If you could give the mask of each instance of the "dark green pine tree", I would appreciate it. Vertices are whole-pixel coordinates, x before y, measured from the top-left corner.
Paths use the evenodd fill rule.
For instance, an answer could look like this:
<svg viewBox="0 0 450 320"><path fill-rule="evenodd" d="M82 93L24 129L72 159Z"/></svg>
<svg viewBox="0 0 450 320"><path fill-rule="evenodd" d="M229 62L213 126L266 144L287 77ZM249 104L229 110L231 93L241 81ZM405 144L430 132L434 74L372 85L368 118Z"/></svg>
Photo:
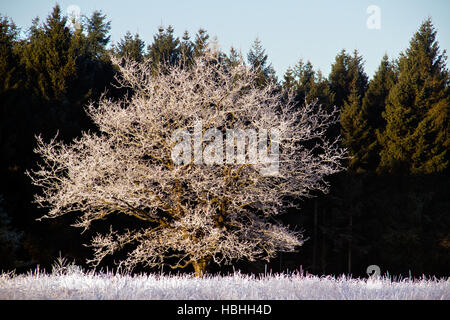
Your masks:
<svg viewBox="0 0 450 320"><path fill-rule="evenodd" d="M333 104L341 113L345 103L350 104L349 97L354 89L360 100L364 96L368 81L368 78L364 71L362 58L356 49L352 56L343 49L336 57L329 76L329 84L333 99ZM331 136L337 136L341 131L341 124L336 125L331 127L329 131ZM344 112L343 114L348 114L348 112Z"/></svg>
<svg viewBox="0 0 450 320"><path fill-rule="evenodd" d="M78 107L85 105L91 100L95 100L98 96L104 92L106 87L112 82L115 74L115 70L111 63L108 53L115 49L110 50L106 48L110 38L109 32L111 23L106 21L106 16L101 14L100 11L95 11L89 19L83 19L79 25L73 29L71 47L72 45L72 52L76 59L76 64L77 76L74 80L69 93L69 100Z"/></svg>
<svg viewBox="0 0 450 320"><path fill-rule="evenodd" d="M358 88L358 77L356 74L351 85L351 91L341 110L340 117L341 131L342 141L344 145L348 150L351 157L349 160L348 165L349 170L353 173L365 172L364 157L364 150L361 146L367 143L369 133L368 128L367 120L364 118L362 110L362 100Z"/></svg>
<svg viewBox="0 0 450 320"><path fill-rule="evenodd" d="M349 95L352 90L356 90L358 94L361 98L364 97L366 91L368 86L368 77L364 70L364 64L362 56L360 56L358 51L354 50L353 54L348 61L348 77L350 81L350 86Z"/></svg>
<svg viewBox="0 0 450 320"><path fill-rule="evenodd" d="M346 99L350 92L351 76L350 78L348 65L351 57L349 55L344 49L335 57L335 61L331 67L331 71L329 77L330 88L334 95L334 103L338 108L342 108Z"/></svg>
<svg viewBox="0 0 450 320"><path fill-rule="evenodd" d="M391 89L395 83L397 75L394 69L394 65L390 63L387 55L384 55L379 67L374 76L369 83L367 90L362 101L362 117L364 118L367 125L366 129L367 133L367 140L362 143L360 147L361 155L361 167L364 171L375 172L375 171L379 164L380 160L379 154L381 150L380 144L377 138L377 132L381 132L384 130L386 123L381 114L384 112L387 98Z"/></svg>
<svg viewBox="0 0 450 320"><path fill-rule="evenodd" d="M19 55L21 51L19 50L18 29L12 20L7 17L0 16L0 155L0 176L4 177L4 183L7 184L7 180L3 170L8 167L17 167L17 162L13 162L12 160L22 146L18 140L18 135L24 127L28 126L27 119L28 114L26 112L29 103L20 103L21 99L27 96L22 90L22 82L21 77L23 75L19 66ZM14 120L21 118L22 120ZM2 184L0 181L0 189Z"/></svg>
<svg viewBox="0 0 450 320"><path fill-rule="evenodd" d="M155 68L161 66L172 65L179 61L180 55L180 40L174 36L174 30L171 25L165 29L161 26L160 26L157 33L154 37L152 44L148 46L148 58L150 58Z"/></svg>
<svg viewBox="0 0 450 320"><path fill-rule="evenodd" d="M260 39L256 38L251 47L247 56L248 63L252 69L256 70L259 74L257 78L257 85L264 86L267 82L272 81L276 81L275 72L271 64L268 63L268 56L263 48Z"/></svg>
<svg viewBox="0 0 450 320"><path fill-rule="evenodd" d="M399 76L398 81L391 89L383 116L386 121L386 128L380 136L380 140L383 146L381 153L380 171L408 174L442 172L448 168L449 128L449 108L450 104L449 73L446 67L446 60L445 51L441 53L436 37L437 33L432 23L431 19L427 19L412 38L409 47L399 58Z"/></svg>
<svg viewBox="0 0 450 320"><path fill-rule="evenodd" d="M184 64L188 64L190 60L191 61L193 54L193 44L191 40L190 41L190 36L187 30L186 29L184 33L183 34L182 40L180 44L180 57L183 63Z"/></svg>
<svg viewBox="0 0 450 320"><path fill-rule="evenodd" d="M296 100L302 105L304 102L311 103L315 101L324 108L329 109L332 105L334 96L330 89L329 82L323 75L321 71L315 71L310 61L305 64L301 58L294 68L289 67L285 73L282 85L286 90L291 90L296 96Z"/></svg>
<svg viewBox="0 0 450 320"><path fill-rule="evenodd" d="M292 70L290 67L285 75L283 84L285 88L291 88L296 93L296 98L300 103L304 103L305 101L310 102L311 98L315 98L310 96L311 89L315 84L315 72L312 65L310 61L308 61L305 64L301 58Z"/></svg>
<svg viewBox="0 0 450 320"><path fill-rule="evenodd" d="M193 57L197 57L202 56L204 55L208 47L209 41L208 43L209 37L207 31L201 28L197 32L196 36L195 41L194 40L192 51L193 49Z"/></svg>
<svg viewBox="0 0 450 320"><path fill-rule="evenodd" d="M243 58L241 53L240 53L232 46L228 55L225 57L225 61L228 66L234 67L240 65L238 64L243 64Z"/></svg>
<svg viewBox="0 0 450 320"><path fill-rule="evenodd" d="M127 57L133 60L141 63L144 59L145 52L144 54L145 42L139 38L139 34L132 35L130 31L127 31L123 39L120 40L114 48L114 54L121 58L123 57Z"/></svg>
<svg viewBox="0 0 450 320"><path fill-rule="evenodd" d="M16 89L19 85L20 80L18 74L18 57L14 51L14 47L18 37L18 30L15 24L9 18L0 16L0 95L5 92L11 89Z"/></svg>
<svg viewBox="0 0 450 320"><path fill-rule="evenodd" d="M86 24L87 38L89 45L90 51L96 58L100 58L106 51L106 47L110 40L110 36L109 33L111 29L111 21L106 21L106 16L100 11L94 11L91 17L87 18Z"/></svg>
<svg viewBox="0 0 450 320"><path fill-rule="evenodd" d="M292 67L288 67L283 77L282 85L284 89L295 92L296 87L297 83L294 72L294 70Z"/></svg>
<svg viewBox="0 0 450 320"><path fill-rule="evenodd" d="M352 89L354 77L357 77L355 85L358 93L363 98L368 82L368 78L364 71L362 58L356 49L352 56L343 49L336 57L331 69L329 77L330 88L334 95L334 104L340 109L343 107L344 103L348 98Z"/></svg>
<svg viewBox="0 0 450 320"><path fill-rule="evenodd" d="M309 95L307 97L307 101L312 101L316 100L322 107L329 111L333 107L334 103L334 94L331 90L329 82L327 78L323 76L322 72L319 70L315 72L315 79L310 89Z"/></svg>
<svg viewBox="0 0 450 320"><path fill-rule="evenodd" d="M348 58L347 71L348 69L347 79L351 79L350 90L348 95L341 110L340 118L342 141L344 145L348 150L351 157L349 161L349 169L353 172L359 173L366 171L366 160L363 146L368 143L369 135L369 131L368 122L363 112L362 103L362 97L364 96L367 86L368 78L364 71L362 58L355 49L353 56Z"/></svg>
<svg viewBox="0 0 450 320"><path fill-rule="evenodd" d="M42 27L37 26L38 21L36 18L30 30L30 36L23 48L22 61L27 74L27 81L26 85L38 96L48 100L54 99L56 100L60 99L66 94L69 84L76 76L76 68L75 57L72 45L72 35L67 23L67 18L62 16L60 7L56 5L51 13L46 20Z"/></svg>

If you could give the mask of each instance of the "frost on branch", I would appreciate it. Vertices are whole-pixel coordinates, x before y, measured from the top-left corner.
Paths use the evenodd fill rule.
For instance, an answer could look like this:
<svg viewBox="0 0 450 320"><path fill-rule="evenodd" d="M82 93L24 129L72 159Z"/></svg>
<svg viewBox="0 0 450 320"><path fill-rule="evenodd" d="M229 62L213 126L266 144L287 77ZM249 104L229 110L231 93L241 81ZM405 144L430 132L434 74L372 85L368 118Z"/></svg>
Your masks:
<svg viewBox="0 0 450 320"><path fill-rule="evenodd" d="M312 190L327 192L326 176L340 171L345 152L336 141L327 141L325 133L329 125L337 121L336 111L330 114L314 104L296 107L291 98L286 99L273 82L262 88L255 85L256 73L243 65L227 67L212 54L196 60L188 67L179 66L167 67L155 74L149 63L139 63L128 61L117 63L121 71L120 84L134 92L129 98L118 102L102 97L98 106L88 105L87 112L98 128L98 134L86 133L69 145L53 140L46 144L39 136L36 151L42 158L39 169L29 173L33 183L42 188L42 193L34 197L38 205L49 208L46 218L55 218L71 212L80 212L81 216L75 225L88 229L94 220L103 219L114 213L132 216L144 221L142 229L119 233L112 229L109 234L96 236L92 241L95 252L92 262L96 265L107 255L113 254L126 246L131 249L122 265L131 269L138 264L153 267L165 264L175 268L193 265L197 272L203 272L207 262L228 263L240 259L269 259L275 256L277 251L292 251L302 244L301 233L292 231L276 222L275 217L291 204L287 199L310 196ZM205 134L209 128L225 134L216 146L226 145L226 130L253 130L259 134L276 130L276 137L268 135L267 152L272 144L277 144L279 152L276 162L276 174L261 174L266 163L230 161L223 155L223 161L216 157L212 164L207 161L211 147ZM175 130L185 130L193 155L190 161L179 164L173 162L172 152L177 142L172 138ZM202 125L200 134L195 135L195 127L200 121Z"/></svg>

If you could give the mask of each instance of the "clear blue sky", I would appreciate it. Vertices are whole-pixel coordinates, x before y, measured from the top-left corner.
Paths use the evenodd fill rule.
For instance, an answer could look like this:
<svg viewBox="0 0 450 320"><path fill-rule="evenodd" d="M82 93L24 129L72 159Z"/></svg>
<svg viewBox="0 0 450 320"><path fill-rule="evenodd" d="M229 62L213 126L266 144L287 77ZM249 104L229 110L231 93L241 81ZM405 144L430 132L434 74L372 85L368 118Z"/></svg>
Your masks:
<svg viewBox="0 0 450 320"><path fill-rule="evenodd" d="M59 0L58 2L65 13L70 5L77 5L81 10L81 14L89 15L95 10L102 10L112 22L111 40L116 43L128 30L133 33L138 32L147 44L151 43L159 25L173 25L177 36L182 36L184 30L188 30L192 37L200 27L205 28L212 37L217 36L221 48L227 53L232 45L246 55L252 42L259 37L280 79L287 68L296 64L299 59L310 60L316 69L320 69L327 76L336 55L341 49L353 50L358 49L365 61L365 69L370 78L374 74L385 52L393 59L408 46L409 41L424 19L431 16L438 31L438 40L442 49L450 49L450 0L421 1L413 0L344 0L340 1L332 0L269 0L237 0L217 1L211 0L161 1L128 0L124 1L108 0ZM57 1L51 0L28 1L22 0L0 0L0 13L11 17L17 25L27 30L33 18L37 16L44 20ZM369 29L366 23L371 14L367 13L367 9L371 4L380 8L380 29Z"/></svg>

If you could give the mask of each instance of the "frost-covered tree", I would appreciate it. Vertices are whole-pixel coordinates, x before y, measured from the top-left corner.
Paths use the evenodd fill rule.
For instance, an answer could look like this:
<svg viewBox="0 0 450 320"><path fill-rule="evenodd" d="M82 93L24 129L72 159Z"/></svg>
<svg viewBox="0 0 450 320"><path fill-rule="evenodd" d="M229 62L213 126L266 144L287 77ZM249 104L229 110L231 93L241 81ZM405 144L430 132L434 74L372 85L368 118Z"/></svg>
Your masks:
<svg viewBox="0 0 450 320"><path fill-rule="evenodd" d="M275 256L277 251L293 251L303 242L301 233L280 224L275 218L298 197L308 197L313 189L327 192L328 186L325 177L341 170L341 161L346 155L336 141L327 141L325 134L329 125L337 121L337 114L318 110L312 104L297 109L292 99L286 100L274 82L262 87L256 84L258 72L242 64L231 65L219 61L216 53L209 51L203 56L196 58L189 67L174 65L154 73L150 62L127 61L118 65L121 71L120 84L131 89L134 95L120 102L102 98L96 107L93 103L87 107L87 112L99 130L99 134L85 133L71 144L65 144L54 139L47 144L39 136L36 151L43 160L38 169L29 173L33 183L42 188L42 193L34 197L39 206L50 208L46 218L54 218L71 213L81 213L75 226L88 229L93 221L106 218L113 214L130 215L144 222L141 230L114 231L112 224L110 233L94 237L91 244L95 251L92 263L96 266L106 257L128 247L127 256L119 264L130 269L139 264L151 267L167 265L173 268L181 268L192 265L197 275L202 275L209 263L227 264L240 259L269 259ZM238 141L244 141L244 150L240 149ZM245 135L230 135L239 131ZM181 145L184 152L177 155Z"/></svg>

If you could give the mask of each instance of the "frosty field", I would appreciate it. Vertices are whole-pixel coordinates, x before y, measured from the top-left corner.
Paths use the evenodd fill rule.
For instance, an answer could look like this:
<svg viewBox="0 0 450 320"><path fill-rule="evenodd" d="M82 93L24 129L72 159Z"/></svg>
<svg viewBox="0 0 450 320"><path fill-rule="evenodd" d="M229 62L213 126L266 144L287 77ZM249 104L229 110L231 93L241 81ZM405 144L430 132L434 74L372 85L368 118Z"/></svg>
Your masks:
<svg viewBox="0 0 450 320"><path fill-rule="evenodd" d="M405 279L398 281L394 281L386 276L376 280L346 278L320 277L310 275L290 274L251 276L244 275L237 273L227 276L206 276L200 279L189 275L168 275L150 274L134 275L106 273L83 272L79 267L73 267L56 269L50 274L37 271L23 275L19 275L3 273L0 277L0 299L5 300L37 299L42 300L80 300L159 300L164 299L177 300L181 299L226 300L246 299L251 300L348 300L450 300L450 279L423 279L415 280Z"/></svg>

